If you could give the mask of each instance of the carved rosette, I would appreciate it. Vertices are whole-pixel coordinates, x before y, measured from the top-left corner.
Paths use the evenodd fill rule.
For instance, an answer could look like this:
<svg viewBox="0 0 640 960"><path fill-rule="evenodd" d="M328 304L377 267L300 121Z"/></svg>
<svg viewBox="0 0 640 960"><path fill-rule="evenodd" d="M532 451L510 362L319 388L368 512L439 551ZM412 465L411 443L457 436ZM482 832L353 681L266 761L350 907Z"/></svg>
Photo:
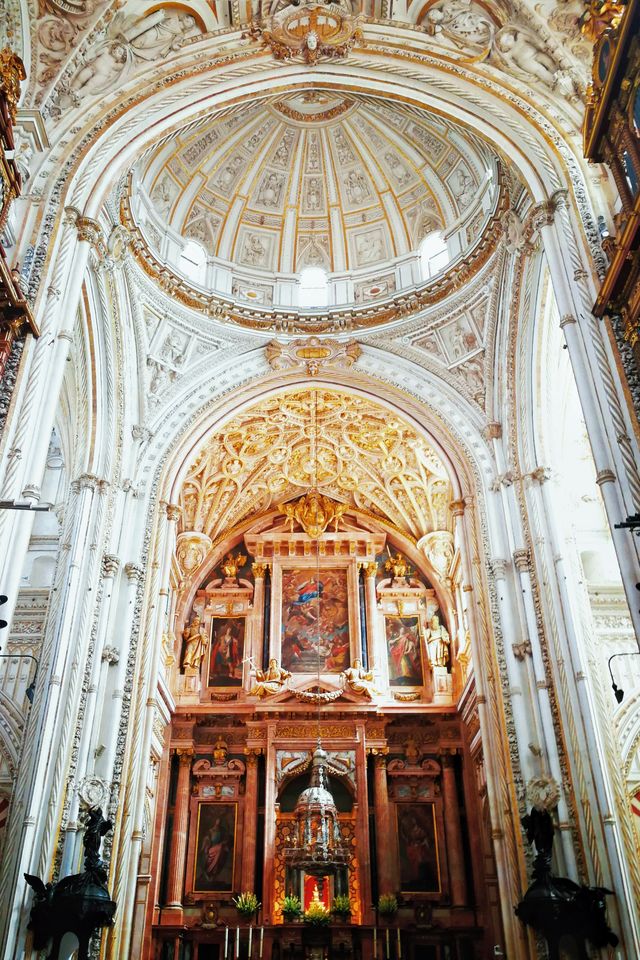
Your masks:
<svg viewBox="0 0 640 960"><path fill-rule="evenodd" d="M201 532L187 531L180 534L177 539L176 556L179 567L185 577L189 576L201 565L209 550L212 542L209 536Z"/></svg>

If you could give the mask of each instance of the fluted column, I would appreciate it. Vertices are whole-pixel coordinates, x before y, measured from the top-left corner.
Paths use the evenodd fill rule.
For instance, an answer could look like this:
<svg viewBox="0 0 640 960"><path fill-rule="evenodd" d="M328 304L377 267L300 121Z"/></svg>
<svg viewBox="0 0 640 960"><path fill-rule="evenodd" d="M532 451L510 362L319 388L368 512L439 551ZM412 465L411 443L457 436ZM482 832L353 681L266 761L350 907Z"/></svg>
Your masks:
<svg viewBox="0 0 640 960"><path fill-rule="evenodd" d="M449 873L451 902L454 907L467 905L467 889L464 852L463 848L458 795L454 762L455 751L453 755L446 753L441 756L442 774L442 792Z"/></svg>
<svg viewBox="0 0 640 960"><path fill-rule="evenodd" d="M369 665L370 669L375 669L377 665L376 660L377 610L376 585L377 564L374 561L365 565L364 569L365 579L365 590L366 624L369 658Z"/></svg>
<svg viewBox="0 0 640 960"><path fill-rule="evenodd" d="M169 860L167 891L169 907L181 907L183 894L188 830L191 764L194 753L192 749L178 749L176 753L179 761L178 775Z"/></svg>
<svg viewBox="0 0 640 960"><path fill-rule="evenodd" d="M392 834L391 809L389 805L386 764L387 760L385 755L381 753L376 753L374 759L374 804L376 823L376 855L378 875L379 893L392 893L398 889L397 871L395 867L394 846L391 840Z"/></svg>
<svg viewBox="0 0 640 960"><path fill-rule="evenodd" d="M263 667L263 653L264 607L266 563L261 562L256 562L252 564L252 570L254 577L254 592L253 599L254 621L253 644L251 652L257 667Z"/></svg>
<svg viewBox="0 0 640 960"><path fill-rule="evenodd" d="M258 751L248 748L245 750L247 767L246 772L243 835L241 881L240 890L255 890L255 869L257 830L258 786Z"/></svg>

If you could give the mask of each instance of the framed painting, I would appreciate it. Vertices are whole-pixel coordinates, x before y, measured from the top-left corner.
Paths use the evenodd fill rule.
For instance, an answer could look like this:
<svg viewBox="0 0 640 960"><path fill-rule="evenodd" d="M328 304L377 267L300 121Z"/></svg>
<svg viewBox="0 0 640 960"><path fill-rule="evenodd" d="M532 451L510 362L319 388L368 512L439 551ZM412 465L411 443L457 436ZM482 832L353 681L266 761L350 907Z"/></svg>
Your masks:
<svg viewBox="0 0 640 960"><path fill-rule="evenodd" d="M418 616L385 616L385 626L390 686L422 686L424 682L421 649L420 625Z"/></svg>
<svg viewBox="0 0 640 960"><path fill-rule="evenodd" d="M434 803L396 804L401 891L409 893L439 893L441 889L439 857Z"/></svg>
<svg viewBox="0 0 640 960"><path fill-rule="evenodd" d="M234 888L234 874L237 804L233 803L202 802L198 804L193 879L193 892L231 892Z"/></svg>
<svg viewBox="0 0 640 960"><path fill-rule="evenodd" d="M319 572L308 567L282 569L282 645L281 656L282 666L293 673L317 673L319 660L320 673L338 673L347 668L350 662L349 618L347 568L322 568Z"/></svg>
<svg viewBox="0 0 640 960"><path fill-rule="evenodd" d="M242 664L245 634L245 617L213 617L212 622L208 686L242 686Z"/></svg>

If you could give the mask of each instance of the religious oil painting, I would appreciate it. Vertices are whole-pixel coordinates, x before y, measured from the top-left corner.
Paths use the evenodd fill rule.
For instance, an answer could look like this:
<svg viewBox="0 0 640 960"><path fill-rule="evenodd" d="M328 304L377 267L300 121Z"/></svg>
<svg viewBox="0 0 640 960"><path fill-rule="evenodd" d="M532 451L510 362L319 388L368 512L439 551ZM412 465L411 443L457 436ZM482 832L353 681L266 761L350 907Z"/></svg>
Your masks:
<svg viewBox="0 0 640 960"><path fill-rule="evenodd" d="M415 616L402 617L398 616L386 616L385 621L385 627L387 644L389 675L390 686L423 686L423 678L419 618Z"/></svg>
<svg viewBox="0 0 640 960"><path fill-rule="evenodd" d="M409 893L440 893L440 876L438 850L435 820L435 807L433 803L412 803L396 805L400 870L401 891Z"/></svg>
<svg viewBox="0 0 640 960"><path fill-rule="evenodd" d="M229 892L233 890L236 819L237 804L231 803L212 803L199 803L194 864L194 879L193 888L194 892Z"/></svg>
<svg viewBox="0 0 640 960"><path fill-rule="evenodd" d="M212 620L211 650L210 657L208 686L242 686L242 665L245 631L245 617L219 617Z"/></svg>
<svg viewBox="0 0 640 960"><path fill-rule="evenodd" d="M321 673L339 673L350 665L347 573L345 569L322 569L318 572L308 567L282 570L282 666L293 673L315 673L319 668Z"/></svg>

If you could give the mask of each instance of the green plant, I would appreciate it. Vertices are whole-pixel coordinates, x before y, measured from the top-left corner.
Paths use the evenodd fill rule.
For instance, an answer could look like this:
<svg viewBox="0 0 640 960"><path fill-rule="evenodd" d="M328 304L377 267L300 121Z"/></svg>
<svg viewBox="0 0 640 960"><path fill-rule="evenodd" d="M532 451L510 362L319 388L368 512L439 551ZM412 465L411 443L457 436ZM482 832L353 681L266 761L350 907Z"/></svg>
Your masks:
<svg viewBox="0 0 640 960"><path fill-rule="evenodd" d="M247 891L241 893L232 900L239 914L245 917L250 917L257 912L261 905L254 893Z"/></svg>
<svg viewBox="0 0 640 960"><path fill-rule="evenodd" d="M305 922L319 926L329 924L331 919L331 914L322 903L312 901L304 914L304 918Z"/></svg>
<svg viewBox="0 0 640 960"><path fill-rule="evenodd" d="M393 894L383 894L379 897L378 904L378 911L380 915L389 917L394 915L398 909L398 902L396 896Z"/></svg>
<svg viewBox="0 0 640 960"><path fill-rule="evenodd" d="M287 918L296 918L302 915L302 904L300 898L294 894L286 894L281 901L281 908L283 915Z"/></svg>
<svg viewBox="0 0 640 960"><path fill-rule="evenodd" d="M332 905L332 912L337 915L342 916L347 916L351 914L351 902L349 896L345 894L339 894L334 897Z"/></svg>

